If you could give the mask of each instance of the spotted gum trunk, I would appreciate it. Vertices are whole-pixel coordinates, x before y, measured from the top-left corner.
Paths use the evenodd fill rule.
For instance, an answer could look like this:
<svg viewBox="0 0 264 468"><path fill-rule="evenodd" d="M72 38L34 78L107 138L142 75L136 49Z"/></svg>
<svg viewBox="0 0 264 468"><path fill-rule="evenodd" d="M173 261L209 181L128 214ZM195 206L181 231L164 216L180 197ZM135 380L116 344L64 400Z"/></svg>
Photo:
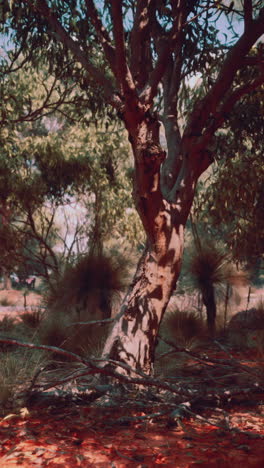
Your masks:
<svg viewBox="0 0 264 468"><path fill-rule="evenodd" d="M165 153L159 144L159 123L154 119L147 117L142 123L129 132L135 159L134 196L135 205L140 216L147 236L147 245L138 265L136 273L125 298L115 323L104 348L104 356L127 364L133 369L141 370L148 374L152 374L154 354L159 326L179 276L181 268L184 240L184 230L194 195L195 179L194 174L188 165L188 157L182 166L179 179L176 185L172 187L171 201L164 197L161 188L161 166L165 157Z"/></svg>

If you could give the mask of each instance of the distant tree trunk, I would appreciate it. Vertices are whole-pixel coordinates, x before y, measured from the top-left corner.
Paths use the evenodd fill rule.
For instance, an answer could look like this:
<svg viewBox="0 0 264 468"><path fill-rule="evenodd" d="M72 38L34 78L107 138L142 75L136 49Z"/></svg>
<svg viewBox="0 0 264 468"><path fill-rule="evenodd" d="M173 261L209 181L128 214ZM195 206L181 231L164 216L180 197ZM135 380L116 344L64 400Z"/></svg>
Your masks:
<svg viewBox="0 0 264 468"><path fill-rule="evenodd" d="M2 222L2 225L6 228L8 227L10 223L11 213L6 199L4 198L5 199L1 199L0 210L0 225ZM3 289L10 290L12 287L11 280L9 276L9 272L7 268L6 269L6 264L2 266L3 282ZM7 251L9 256L10 255L11 255L10 251Z"/></svg>
<svg viewBox="0 0 264 468"><path fill-rule="evenodd" d="M11 280L8 273L4 268L3 270L3 289L8 290L10 290L12 287Z"/></svg>
<svg viewBox="0 0 264 468"><path fill-rule="evenodd" d="M207 324L210 335L214 335L215 331L216 309L215 290L213 285L209 284L207 286L202 289L202 296L203 302L206 308L207 320Z"/></svg>

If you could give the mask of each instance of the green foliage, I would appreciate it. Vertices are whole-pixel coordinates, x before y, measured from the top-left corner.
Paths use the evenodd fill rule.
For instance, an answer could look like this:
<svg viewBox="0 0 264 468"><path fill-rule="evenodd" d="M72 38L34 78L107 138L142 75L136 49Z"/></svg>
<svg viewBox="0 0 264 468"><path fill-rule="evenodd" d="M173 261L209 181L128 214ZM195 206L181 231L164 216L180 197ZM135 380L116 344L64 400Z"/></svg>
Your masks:
<svg viewBox="0 0 264 468"><path fill-rule="evenodd" d="M40 365L43 365L44 361L44 357L42 352L36 350L24 351L18 350L12 352L0 354L0 402L3 412L7 407L8 409L15 408L18 404L18 395L23 391L30 387L31 381Z"/></svg>
<svg viewBox="0 0 264 468"><path fill-rule="evenodd" d="M213 149L216 161L212 170L208 170L209 177L202 182L194 206L194 211L196 218L202 225L205 232L222 239L228 247L235 261L253 265L264 256L264 218L263 214L264 196L263 188L264 184L263 150L264 132L264 111L263 86L250 93L235 105L224 126L216 135ZM258 72L253 68L240 71L237 78L237 84L256 77ZM261 44L251 53L252 59L261 54L262 48Z"/></svg>
<svg viewBox="0 0 264 468"><path fill-rule="evenodd" d="M257 153L253 147L251 151L245 149L240 154L229 159L219 166L217 175L215 176L203 197L206 201L206 208L209 220L220 231L231 250L234 258L240 261L251 261L263 255L264 235L263 207L264 199L263 187L264 177L264 171L262 159L262 153Z"/></svg>
<svg viewBox="0 0 264 468"><path fill-rule="evenodd" d="M73 250L81 249L79 239L83 240L81 250L88 249L100 252L105 244L115 239L119 244L127 240L129 245L135 245L145 240L138 216L132 205L130 159L126 139L122 129L104 119L97 129L93 124L89 128L83 124L69 124L68 116L64 107L65 117L61 117L59 112L38 121L23 122L19 115L24 112L26 106L25 99L29 99L35 110L44 99L46 68L42 66L36 71L27 66L25 77L20 70L3 77L3 97L2 106L9 106L2 111L6 118L2 120L1 133L0 168L0 213L2 217L0 227L0 237L1 263L10 271L23 268L26 274L37 272L47 279L50 270L57 273L61 264L68 261L67 257ZM60 207L78 201L82 219L75 215L71 228L69 216L65 210L66 224L62 225ZM61 93L54 87L55 99ZM42 116L36 112L34 118ZM62 254L58 255L58 249Z"/></svg>

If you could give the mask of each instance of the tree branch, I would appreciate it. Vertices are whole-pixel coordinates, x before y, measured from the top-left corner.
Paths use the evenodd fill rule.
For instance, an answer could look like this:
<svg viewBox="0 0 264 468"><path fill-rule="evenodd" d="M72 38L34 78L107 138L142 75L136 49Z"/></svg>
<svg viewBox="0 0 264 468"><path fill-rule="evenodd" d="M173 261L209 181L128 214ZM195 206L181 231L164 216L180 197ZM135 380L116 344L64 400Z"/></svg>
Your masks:
<svg viewBox="0 0 264 468"><path fill-rule="evenodd" d="M149 69L151 65L151 60L149 31L149 6L152 0L139 0L137 3L133 28L131 32L131 68L136 85L140 90L144 87L146 83Z"/></svg>
<svg viewBox="0 0 264 468"><path fill-rule="evenodd" d="M67 358L73 359L74 361L79 362L87 366L87 370L86 375L99 374L103 374L117 379L128 384L144 385L158 387L189 398L193 393L190 391L184 391L176 385L171 384L152 378L140 371L132 368L123 362L105 358L103 359L98 358L86 359L70 351L53 346L30 343L10 338L0 336L0 343L28 348L31 349L37 349L58 354ZM136 374L136 377L131 377L114 370L114 367L122 369L129 373ZM105 366L101 364L106 364L107 362L115 367ZM82 376L86 374L82 374Z"/></svg>
<svg viewBox="0 0 264 468"><path fill-rule="evenodd" d="M177 44L181 37L181 32L184 27L196 19L200 16L206 11L211 8L211 5L206 7L200 11L197 15L193 16L190 20L186 21L187 14L186 11L186 2L183 0L179 0L178 4L177 6L173 5L174 15L174 19L172 28L159 55L158 60L154 69L150 76L148 84L147 84L139 97L147 104L151 104L153 99L157 92L157 88L165 72L167 65L168 59L173 49L177 48ZM161 28L157 21L156 22L155 28ZM215 5L220 2L218 0Z"/></svg>
<svg viewBox="0 0 264 468"><path fill-rule="evenodd" d="M87 13L92 23L97 34L97 36L103 48L111 69L115 75L115 50L112 44L111 45L111 40L105 27L104 27L93 0L85 0L87 8Z"/></svg>
<svg viewBox="0 0 264 468"><path fill-rule="evenodd" d="M227 97L222 105L220 110L215 114L201 139L201 144L205 146L211 138L215 132L223 123L234 106L244 95L248 94L253 91L264 83L264 67L259 77L243 86L236 89Z"/></svg>
<svg viewBox="0 0 264 468"><path fill-rule="evenodd" d="M64 28L60 23L56 15L52 11L47 4L46 0L38 0L34 7L49 23L52 29L59 37L63 44L65 44L72 53L77 60L81 63L84 68L103 88L105 96L108 102L114 107L118 109L120 108L121 103L120 99L114 89L110 80L96 67L88 60L76 41L73 40ZM26 1L32 6L30 1L28 0Z"/></svg>
<svg viewBox="0 0 264 468"><path fill-rule="evenodd" d="M127 64L126 55L124 35L123 21L122 12L122 0L111 0L112 8L113 31L115 43L116 55L116 77L118 82L120 86L120 91L122 95L136 99L136 103L138 100L134 82L131 73Z"/></svg>
<svg viewBox="0 0 264 468"><path fill-rule="evenodd" d="M253 21L250 30L245 31L232 49L228 53L215 83L208 94L201 100L197 102L191 115L190 120L185 130L184 135L185 137L198 136L202 134L207 121L210 116L214 116L221 101L225 96L229 90L233 82L235 75L242 65L245 57L257 40L264 32L264 7L260 13L259 17Z"/></svg>
<svg viewBox="0 0 264 468"><path fill-rule="evenodd" d="M250 30L248 29L252 27L252 19L253 21L252 12L253 14L252 7L252 0L244 0L244 31Z"/></svg>

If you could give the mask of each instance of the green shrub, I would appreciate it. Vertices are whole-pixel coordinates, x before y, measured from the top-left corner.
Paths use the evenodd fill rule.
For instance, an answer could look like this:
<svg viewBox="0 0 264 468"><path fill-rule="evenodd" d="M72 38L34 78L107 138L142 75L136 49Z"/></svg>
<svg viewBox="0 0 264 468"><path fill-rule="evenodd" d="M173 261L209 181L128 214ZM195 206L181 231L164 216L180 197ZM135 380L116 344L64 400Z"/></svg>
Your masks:
<svg viewBox="0 0 264 468"><path fill-rule="evenodd" d="M26 350L16 349L15 351L5 354L4 353L0 354L0 405L4 414L6 408L10 409L10 407L15 408L19 403L18 395L19 397L22 391L26 390L30 385L32 379L40 365L43 365L44 359L44 353L38 350Z"/></svg>

